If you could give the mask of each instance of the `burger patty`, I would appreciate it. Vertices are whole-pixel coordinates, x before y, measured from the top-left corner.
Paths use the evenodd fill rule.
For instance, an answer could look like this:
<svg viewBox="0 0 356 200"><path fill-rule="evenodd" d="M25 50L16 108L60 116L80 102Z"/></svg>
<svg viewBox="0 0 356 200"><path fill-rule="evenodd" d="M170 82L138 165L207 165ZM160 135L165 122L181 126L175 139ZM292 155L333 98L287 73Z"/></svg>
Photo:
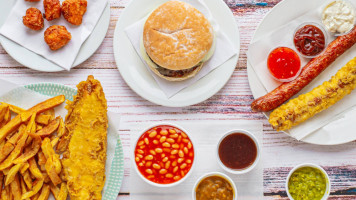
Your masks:
<svg viewBox="0 0 356 200"><path fill-rule="evenodd" d="M179 78L184 76L192 72L199 67L202 63L200 62L195 66L191 68L183 70L172 70L164 68L160 66L156 63L148 56L150 59L158 68L156 68L160 74L161 74L168 77L172 77Z"/></svg>

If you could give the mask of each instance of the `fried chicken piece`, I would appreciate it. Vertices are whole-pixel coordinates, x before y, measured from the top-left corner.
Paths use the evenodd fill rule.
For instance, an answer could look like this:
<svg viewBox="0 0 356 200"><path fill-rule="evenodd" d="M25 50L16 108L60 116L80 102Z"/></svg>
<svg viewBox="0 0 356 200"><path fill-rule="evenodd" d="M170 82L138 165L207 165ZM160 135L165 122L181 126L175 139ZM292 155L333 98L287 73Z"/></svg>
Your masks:
<svg viewBox="0 0 356 200"><path fill-rule="evenodd" d="M65 0L62 4L62 12L65 19L70 23L74 25L80 25L82 22L83 15L85 14L87 7L87 1L85 0Z"/></svg>
<svg viewBox="0 0 356 200"><path fill-rule="evenodd" d="M46 30L44 33L44 38L46 43L47 43L51 50L57 50L61 48L67 44L71 39L71 34L67 31L66 27L59 25L53 25L46 29Z"/></svg>
<svg viewBox="0 0 356 200"><path fill-rule="evenodd" d="M99 81L95 80L93 76L89 76L87 80L82 82L77 85L78 91L74 97L73 101L67 101L66 108L68 111L65 122L65 133L61 139L65 143L69 142L67 146L66 151L63 155L62 163L65 177L67 181L67 186L71 200L97 200L102 199L101 193L105 183L105 170L107 143L107 130L108 126L107 107L107 103L103 89Z"/></svg>
<svg viewBox="0 0 356 200"><path fill-rule="evenodd" d="M60 1L58 0L44 0L43 3L45 12L45 16L46 20L51 21L55 19L60 18L61 14L61 8Z"/></svg>
<svg viewBox="0 0 356 200"><path fill-rule="evenodd" d="M27 15L23 16L23 24L29 28L33 30L39 30L43 28L44 26L44 19L43 19L41 11L39 9L32 7L26 10L26 14Z"/></svg>

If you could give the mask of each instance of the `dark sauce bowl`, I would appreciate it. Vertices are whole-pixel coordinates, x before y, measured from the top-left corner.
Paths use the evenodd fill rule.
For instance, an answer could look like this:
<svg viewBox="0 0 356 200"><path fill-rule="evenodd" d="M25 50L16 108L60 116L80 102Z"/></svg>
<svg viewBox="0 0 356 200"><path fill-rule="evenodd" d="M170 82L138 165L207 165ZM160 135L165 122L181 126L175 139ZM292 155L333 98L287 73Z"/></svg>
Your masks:
<svg viewBox="0 0 356 200"><path fill-rule="evenodd" d="M244 174L252 170L257 164L260 158L260 146L258 141L256 137L251 133L245 130L239 129L235 129L237 130L232 130L224 134L217 144L217 158L220 165L224 170L230 173L235 174Z"/></svg>

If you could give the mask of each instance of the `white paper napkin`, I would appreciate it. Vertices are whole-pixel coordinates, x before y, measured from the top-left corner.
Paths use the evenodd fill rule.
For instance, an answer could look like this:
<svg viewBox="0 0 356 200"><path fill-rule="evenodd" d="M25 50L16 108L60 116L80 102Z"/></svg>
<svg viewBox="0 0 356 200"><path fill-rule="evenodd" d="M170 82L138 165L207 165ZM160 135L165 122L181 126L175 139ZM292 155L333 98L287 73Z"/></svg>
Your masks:
<svg viewBox="0 0 356 200"><path fill-rule="evenodd" d="M237 121L231 120L202 122L204 121L190 120L192 121L178 122L174 122L172 123L177 124L189 131L191 139L194 141L197 152L195 160L196 164L193 172L189 178L179 185L171 188L160 188L154 187L143 181L138 175L134 168L134 164L132 160L130 160L131 165L130 178L130 200L165 200L169 199L180 200L184 200L191 199L194 185L198 178L204 174L210 172L220 172L224 173L233 179L237 187L238 199L241 200L250 200L263 199L263 153L262 142L263 126L261 122L255 121ZM234 175L226 172L219 166L217 158L217 143L223 134L234 129L244 129L249 131L257 137L261 146L261 159L255 168L249 173L242 175ZM152 124L146 123L126 122L126 120L122 118L120 125L120 130L129 131L131 138L131 149L130 156L132 153L135 140L140 136L140 132Z"/></svg>
<svg viewBox="0 0 356 200"><path fill-rule="evenodd" d="M176 82L168 81L159 77L151 71L141 55L140 44L141 39L143 34L143 28L146 20L148 16L133 24L127 27L125 31L137 53L141 59L156 81L159 86L167 96L169 98L176 94L183 89L191 85L196 82L221 65L232 57L237 54L237 48L233 46L233 45L222 30L219 29L219 26L212 17L210 11L203 1L197 0L180 0L192 5L201 12L203 13L206 18L210 21L214 28L216 40L216 47L214 55L204 65L200 72L194 77L184 81Z"/></svg>
<svg viewBox="0 0 356 200"><path fill-rule="evenodd" d="M15 105L25 109L27 109L45 100L49 99L49 97L38 93L33 91L17 85L13 83L5 81L0 79L0 101L1 101ZM107 157L105 169L106 180L108 180L112 163L113 158L115 154L115 148L119 137L118 132L119 128L117 123L120 121L120 115L112 112L108 112L109 124L108 132L107 137ZM55 108L56 115L60 115L64 119L68 111L64 108L65 102L59 106ZM102 194L104 195L106 190L108 181L106 181ZM54 200L54 197L51 195L49 199Z"/></svg>
<svg viewBox="0 0 356 200"><path fill-rule="evenodd" d="M267 58L270 51L277 47L282 46L290 47L296 51L293 41L293 35L297 27L303 23L310 22L314 22L322 25L320 17L323 7L322 5L319 9L313 10L305 14L274 31L260 38L249 46L248 54L248 60L253 68L259 79L267 91L269 92L278 87L281 83L273 79L269 73L267 67ZM343 118L344 121L353 120L352 118L343 116L350 108L356 105L356 90L343 99L330 108L320 113L303 123L289 130L289 133L298 140L299 140L311 134L322 127L328 124L334 124L343 130L353 134L352 131L347 131L348 130L353 130L352 127L345 127L337 125L334 119ZM293 98L310 91L324 82L329 80L333 76L334 76L339 69L356 56L356 45L355 45L341 56L320 75ZM305 66L309 60L302 57L301 56L302 66ZM328 34L328 42L332 42L335 38L332 34ZM330 133L332 133L334 129L330 129ZM352 3L356 6L356 2Z"/></svg>
<svg viewBox="0 0 356 200"><path fill-rule="evenodd" d="M31 7L36 7L44 14L43 2L30 2L22 0L18 0L9 15L6 21L0 29L0 34L12 40L22 46L40 55L67 70L70 70L83 42L84 42L91 33L94 28L107 4L107 0L88 0L87 10L83 17L83 21L81 25L77 26L71 24L64 19L63 15L58 19L50 21L44 20L44 28L38 31L32 30L23 25L22 18L26 14L26 10ZM52 25L61 25L65 26L72 36L71 40L67 45L60 49L52 52L44 40L44 31Z"/></svg>

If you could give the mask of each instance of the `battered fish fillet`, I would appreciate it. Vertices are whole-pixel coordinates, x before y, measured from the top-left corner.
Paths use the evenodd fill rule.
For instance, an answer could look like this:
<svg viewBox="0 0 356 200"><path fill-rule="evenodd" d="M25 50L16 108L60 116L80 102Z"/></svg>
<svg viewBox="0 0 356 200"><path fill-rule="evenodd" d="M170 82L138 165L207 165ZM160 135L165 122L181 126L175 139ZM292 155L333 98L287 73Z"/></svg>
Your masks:
<svg viewBox="0 0 356 200"><path fill-rule="evenodd" d="M336 103L347 95L351 93L356 87L356 57L350 61L335 74L330 80L325 82L321 85L315 88L310 92L303 94L274 110L270 115L269 123L278 131L287 130L303 122L312 117L318 113L328 108Z"/></svg>
<svg viewBox="0 0 356 200"><path fill-rule="evenodd" d="M71 200L98 200L102 198L101 193L103 189L105 181L105 168L107 145L107 130L108 126L107 109L107 103L103 89L99 81L95 80L93 76L89 76L87 80L77 84L78 92L74 98L73 102L67 102L66 108L68 112L65 123L66 131L65 137L70 140L66 151L63 155L62 163L64 168L64 172Z"/></svg>

